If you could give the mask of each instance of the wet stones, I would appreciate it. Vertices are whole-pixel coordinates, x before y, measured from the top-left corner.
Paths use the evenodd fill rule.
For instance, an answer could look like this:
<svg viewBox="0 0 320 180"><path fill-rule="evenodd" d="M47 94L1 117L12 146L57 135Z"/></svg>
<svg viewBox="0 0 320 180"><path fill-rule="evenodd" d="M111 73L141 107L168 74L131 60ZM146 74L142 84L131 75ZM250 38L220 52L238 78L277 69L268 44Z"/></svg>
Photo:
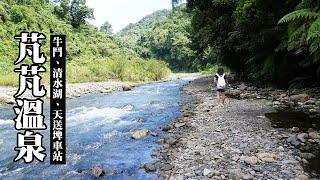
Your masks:
<svg viewBox="0 0 320 180"><path fill-rule="evenodd" d="M122 90L124 91L128 91L132 90L131 86L129 85L122 85Z"/></svg>
<svg viewBox="0 0 320 180"><path fill-rule="evenodd" d="M90 175L96 178L102 177L105 173L105 172L102 168L98 167L94 167L92 168L88 171L89 175Z"/></svg>
<svg viewBox="0 0 320 180"><path fill-rule="evenodd" d="M151 162L151 163L144 164L143 168L144 168L146 172L152 172L156 171L156 166L155 162Z"/></svg>
<svg viewBox="0 0 320 180"><path fill-rule="evenodd" d="M173 125L176 127L174 128L178 128L182 127L186 125L186 123L177 123Z"/></svg>
<svg viewBox="0 0 320 180"><path fill-rule="evenodd" d="M178 140L172 137L167 137L165 138L164 139L164 143L169 144L171 146L176 145L178 142Z"/></svg>
<svg viewBox="0 0 320 180"><path fill-rule="evenodd" d="M125 110L130 111L134 109L134 105L130 104L125 104L127 105L124 105L121 109Z"/></svg>
<svg viewBox="0 0 320 180"><path fill-rule="evenodd" d="M174 126L170 124L165 126L162 128L162 131L168 131L175 128L174 127Z"/></svg>

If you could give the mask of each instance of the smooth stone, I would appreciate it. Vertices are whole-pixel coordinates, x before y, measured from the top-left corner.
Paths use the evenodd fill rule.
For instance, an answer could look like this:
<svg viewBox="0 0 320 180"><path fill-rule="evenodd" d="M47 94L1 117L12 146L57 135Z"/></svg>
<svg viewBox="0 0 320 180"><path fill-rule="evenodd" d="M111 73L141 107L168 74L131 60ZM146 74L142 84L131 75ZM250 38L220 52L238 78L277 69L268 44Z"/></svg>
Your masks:
<svg viewBox="0 0 320 180"><path fill-rule="evenodd" d="M140 138L148 136L149 132L150 131L146 129L142 129L142 130L137 131L132 134L131 138L134 139L140 139Z"/></svg>
<svg viewBox="0 0 320 180"><path fill-rule="evenodd" d="M105 173L103 169L99 167L94 167L89 170L89 174L94 177L99 178L97 177L102 177Z"/></svg>
<svg viewBox="0 0 320 180"><path fill-rule="evenodd" d="M248 164L253 165L257 164L259 159L255 156L250 156L252 157L246 157L244 160L244 162Z"/></svg>
<svg viewBox="0 0 320 180"><path fill-rule="evenodd" d="M316 132L310 132L309 135L310 138L313 139L320 139L320 133Z"/></svg>

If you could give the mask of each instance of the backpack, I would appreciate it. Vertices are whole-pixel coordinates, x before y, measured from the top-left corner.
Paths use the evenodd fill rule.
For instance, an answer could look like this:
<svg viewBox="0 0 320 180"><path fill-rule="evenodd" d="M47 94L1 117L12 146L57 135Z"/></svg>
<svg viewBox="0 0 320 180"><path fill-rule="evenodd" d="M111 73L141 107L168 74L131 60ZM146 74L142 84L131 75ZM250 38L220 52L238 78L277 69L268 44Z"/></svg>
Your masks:
<svg viewBox="0 0 320 180"><path fill-rule="evenodd" d="M226 87L225 74L221 75L221 77L217 72L216 76L218 77L217 84L217 88L220 89L224 89Z"/></svg>

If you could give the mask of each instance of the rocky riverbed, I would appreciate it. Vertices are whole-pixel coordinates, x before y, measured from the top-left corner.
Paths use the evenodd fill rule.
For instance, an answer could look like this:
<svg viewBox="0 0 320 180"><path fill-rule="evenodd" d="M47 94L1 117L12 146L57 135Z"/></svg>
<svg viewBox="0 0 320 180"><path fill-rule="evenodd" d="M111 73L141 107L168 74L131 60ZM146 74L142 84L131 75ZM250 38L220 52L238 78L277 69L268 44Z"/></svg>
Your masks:
<svg viewBox="0 0 320 180"><path fill-rule="evenodd" d="M156 152L154 156L161 157L157 161L144 165L145 171L158 171L160 178L165 179L317 179L317 174L311 174L305 171L308 164L308 160L314 158L314 154L307 152L303 152L303 147L307 144L319 145L319 132L313 129L308 129L308 132L300 132L297 127L291 129L273 128L268 118L266 118L265 113L275 111L275 109L282 105L288 106L286 102L295 102L290 106L298 108L310 104L318 113L317 104L317 97L308 95L294 96L291 94L281 95L284 91L262 91L258 89L251 89L241 83L236 85L233 89L233 97L238 98L228 98L225 107L218 107L214 95L211 90L212 77L207 77L198 79L184 86L182 90L194 98L192 102L185 104L182 108L182 116L176 119L170 124L162 129L166 132L164 138L158 142L163 144L163 148ZM271 102L253 100L251 99L264 99L271 99ZM249 91L254 91L257 93L249 93ZM274 96L268 94L274 92ZM307 108L309 112L311 108Z"/></svg>
<svg viewBox="0 0 320 180"><path fill-rule="evenodd" d="M288 109L292 109L296 110L301 111L312 116L316 116L320 117L320 88L316 87L317 88L294 89L290 90L285 90L270 88L260 88L246 84L242 82L234 82L228 91L228 95L233 98L240 99L252 99L263 100L268 101L268 104L273 106L274 108L283 110Z"/></svg>

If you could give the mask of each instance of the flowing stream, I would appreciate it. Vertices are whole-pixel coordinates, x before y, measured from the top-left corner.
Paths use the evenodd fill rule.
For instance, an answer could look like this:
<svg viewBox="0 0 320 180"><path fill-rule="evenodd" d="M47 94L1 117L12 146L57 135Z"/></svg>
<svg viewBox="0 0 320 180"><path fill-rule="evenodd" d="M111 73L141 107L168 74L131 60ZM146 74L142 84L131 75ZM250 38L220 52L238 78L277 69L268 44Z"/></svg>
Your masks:
<svg viewBox="0 0 320 180"><path fill-rule="evenodd" d="M59 179L63 178L70 179L91 179L88 170L93 167L97 166L103 168L108 173L103 177L106 179L154 179L158 176L154 173L148 174L141 167L143 164L151 161L151 152L160 146L155 141L162 136L161 128L168 123L174 118L180 115L180 104L188 98L178 89L184 84L192 79L185 79L177 80L159 83L154 83L136 87L132 91L124 92L116 92L108 94L94 93L71 99L67 99L67 165L49 165L49 129L41 131L44 136L44 145L47 150L47 157L44 163L40 163L36 160L30 164L24 164L21 159L19 162L12 162L17 152L13 150L16 145L16 136L17 132L14 127L14 121L12 120L15 116L12 106L0 106L0 179ZM147 129L159 136L150 136L136 140L130 138L132 133L141 129ZM45 122L49 127L49 106L47 101L44 106Z"/></svg>

